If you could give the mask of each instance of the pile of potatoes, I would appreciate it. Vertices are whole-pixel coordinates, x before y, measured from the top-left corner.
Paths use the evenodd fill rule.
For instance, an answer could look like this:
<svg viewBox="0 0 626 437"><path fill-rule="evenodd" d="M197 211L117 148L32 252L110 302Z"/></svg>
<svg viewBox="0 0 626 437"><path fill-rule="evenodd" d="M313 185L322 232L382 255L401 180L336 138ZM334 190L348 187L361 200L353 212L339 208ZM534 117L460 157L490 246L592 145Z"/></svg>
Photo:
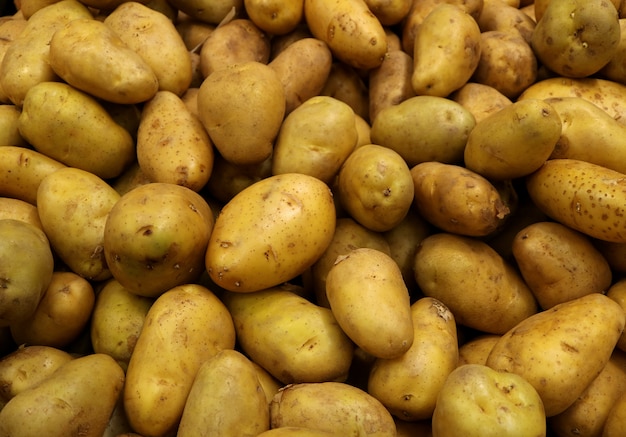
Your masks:
<svg viewBox="0 0 626 437"><path fill-rule="evenodd" d="M0 437L46 436L149 437L222 436L617 437L626 426L626 0L16 0L14 12L0 19Z"/></svg>

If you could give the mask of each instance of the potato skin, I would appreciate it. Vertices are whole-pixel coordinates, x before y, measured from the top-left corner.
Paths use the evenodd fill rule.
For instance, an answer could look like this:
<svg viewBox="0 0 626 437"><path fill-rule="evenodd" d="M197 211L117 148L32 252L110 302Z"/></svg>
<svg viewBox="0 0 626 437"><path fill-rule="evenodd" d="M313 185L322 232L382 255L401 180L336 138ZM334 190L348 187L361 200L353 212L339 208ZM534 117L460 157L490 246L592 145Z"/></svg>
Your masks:
<svg viewBox="0 0 626 437"><path fill-rule="evenodd" d="M449 98L460 104L470 112L474 117L476 123L511 104L511 100L495 88L489 85L473 82L469 82L453 93Z"/></svg>
<svg viewBox="0 0 626 437"><path fill-rule="evenodd" d="M411 78L413 70L413 61L412 57L402 50L394 50L388 52L380 66L374 69L370 70L368 79L369 99L370 104L369 117L370 122L373 122L380 111L385 108L396 105L415 95L411 82Z"/></svg>

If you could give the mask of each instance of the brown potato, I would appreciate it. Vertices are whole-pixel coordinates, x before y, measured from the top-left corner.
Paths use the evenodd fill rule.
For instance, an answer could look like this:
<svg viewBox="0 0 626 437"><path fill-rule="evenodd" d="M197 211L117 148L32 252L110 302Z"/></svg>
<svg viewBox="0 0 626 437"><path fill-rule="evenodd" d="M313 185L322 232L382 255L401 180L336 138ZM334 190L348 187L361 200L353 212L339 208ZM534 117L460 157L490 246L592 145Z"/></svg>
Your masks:
<svg viewBox="0 0 626 437"><path fill-rule="evenodd" d="M369 115L370 122L373 122L380 111L384 108L398 104L415 95L411 82L411 78L413 70L413 61L412 57L403 51L397 50L388 52L380 66L369 71L369 100L370 104Z"/></svg>

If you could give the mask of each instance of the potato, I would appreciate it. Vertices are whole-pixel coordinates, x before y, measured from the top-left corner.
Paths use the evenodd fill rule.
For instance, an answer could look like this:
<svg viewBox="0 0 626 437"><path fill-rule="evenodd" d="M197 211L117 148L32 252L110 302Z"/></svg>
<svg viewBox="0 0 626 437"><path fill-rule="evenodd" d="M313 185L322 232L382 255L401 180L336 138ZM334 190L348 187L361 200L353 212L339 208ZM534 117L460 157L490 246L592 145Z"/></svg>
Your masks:
<svg viewBox="0 0 626 437"><path fill-rule="evenodd" d="M606 296L610 298L619 304L623 309L626 314L626 279L621 278L615 281L606 291ZM623 332L618 341L616 347L621 350L626 352L626 333Z"/></svg>
<svg viewBox="0 0 626 437"><path fill-rule="evenodd" d="M9 47L26 26L29 22L22 17L4 17L0 22L0 66ZM11 104L10 100L6 94L2 89L1 82L0 83L0 102L4 104Z"/></svg>
<svg viewBox="0 0 626 437"><path fill-rule="evenodd" d="M626 222L623 215L626 202L626 191L621 187L624 174L588 162L572 159L550 159L540 169L526 178L526 186L531 199L541 211L554 220L594 238L607 241L621 243L626 242Z"/></svg>
<svg viewBox="0 0 626 437"><path fill-rule="evenodd" d="M339 100L329 96L314 96L304 102L287 115L281 126L274 145L274 151L272 157L272 174L299 173L315 177L330 185L342 165L355 148L358 137L354 112L350 106Z"/></svg>
<svg viewBox="0 0 626 437"><path fill-rule="evenodd" d="M292 426L328 431L338 435L381 436L396 436L395 424L391 415L380 402L363 390L345 383L328 381L328 382L294 384L286 387L275 396L270 408L271 427L276 428Z"/></svg>
<svg viewBox="0 0 626 437"><path fill-rule="evenodd" d="M225 204L241 191L254 183L273 175L272 174L271 167L273 162L271 157L258 164L244 165L236 165L227 161L218 154L215 154L213 169L205 190L214 198L221 203Z"/></svg>
<svg viewBox="0 0 626 437"><path fill-rule="evenodd" d="M15 219L2 219L0 223L0 283L2 290L0 297L0 326L4 327L26 320L34 314L44 293L51 281L54 265L53 254L48 240L43 231L31 224Z"/></svg>
<svg viewBox="0 0 626 437"><path fill-rule="evenodd" d="M477 22L482 32L493 31L500 31L509 32L520 35L529 44L532 34L536 26L536 22L519 8L519 1L515 0L504 1L502 0L488 0L483 2L483 6L477 20Z"/></svg>
<svg viewBox="0 0 626 437"><path fill-rule="evenodd" d="M234 322L238 341L246 355L269 372L275 378L284 384L304 382L345 381L352 361L354 347L351 341L339 326L331 310L317 305L291 291L275 287L253 293L226 293L223 299L231 314Z"/></svg>
<svg viewBox="0 0 626 437"><path fill-rule="evenodd" d="M205 78L215 71L237 64L247 62L258 62L266 65L270 56L270 39L249 19L235 19L218 27L210 33L200 49L200 67L202 75Z"/></svg>
<svg viewBox="0 0 626 437"><path fill-rule="evenodd" d="M271 402L274 396L281 388L284 385L272 375L264 368L257 363L253 361L249 361L254 369L260 385L263 391L268 407Z"/></svg>
<svg viewBox="0 0 626 437"><path fill-rule="evenodd" d="M235 344L235 331L232 319L224 304L208 289L198 284L185 284L173 288L159 296L149 310L128 365L123 396L126 414L133 430L143 435L164 435L175 430L183 413L184 407L195 377L202 363L224 349L233 349Z"/></svg>
<svg viewBox="0 0 626 437"><path fill-rule="evenodd" d="M479 334L479 335L460 345L458 349L458 366L466 364L476 364L485 365L489 354L495 344L502 335L496 334Z"/></svg>
<svg viewBox="0 0 626 437"><path fill-rule="evenodd" d="M9 100L18 107L22 106L27 92L34 86L42 82L58 80L58 77L48 62L49 48L49 42L54 33L68 22L77 19L92 18L92 14L86 6L76 0L62 0L42 8L33 14L24 28L7 49L4 54L0 68L0 87Z"/></svg>
<svg viewBox="0 0 626 437"><path fill-rule="evenodd" d="M598 249L609 264L614 272L619 273L626 272L626 244L622 243L615 243L594 239L593 240L594 246Z"/></svg>
<svg viewBox="0 0 626 437"><path fill-rule="evenodd" d="M197 192L203 188L210 178L214 162L214 152L212 143L206 131L197 116L192 114L180 97L169 91L159 91L153 98L144 105L139 126L136 146L137 160L144 174L153 182L171 183L183 186Z"/></svg>
<svg viewBox="0 0 626 437"><path fill-rule="evenodd" d="M551 417L563 412L574 403L587 387L600 373L607 363L624 328L625 315L623 309L614 301L600 293L593 293L555 306L549 309L530 316L505 333L495 345L490 353L486 365L496 370L514 373L521 376L533 385L539 394L544 404L546 417Z"/></svg>
<svg viewBox="0 0 626 437"><path fill-rule="evenodd" d="M90 354L72 360L61 366L56 372L36 386L13 397L0 412L0 436L5 437L19 435L46 435L52 430L60 435L82 435L86 437L102 436L124 385L124 372L112 358L104 354Z"/></svg>
<svg viewBox="0 0 626 437"><path fill-rule="evenodd" d="M369 101L368 90L364 80L354 68L342 62L333 62L328 78L322 90L319 94L333 97L346 103L351 107L358 116L368 120L369 108Z"/></svg>
<svg viewBox="0 0 626 437"><path fill-rule="evenodd" d="M445 233L436 233L425 238L418 247L415 259L415 278L424 295L438 299L452 311L457 323L490 334L503 334L528 317L537 313L537 304L530 290L514 267L503 259L485 242L469 237Z"/></svg>
<svg viewBox="0 0 626 437"><path fill-rule="evenodd" d="M103 180L91 173L77 168L69 167L57 171L44 178L39 187L37 197L37 206L42 225L52 247L64 263L75 273L87 279L96 281L108 279L111 275L104 253L104 232L108 214L120 198L119 194Z"/></svg>
<svg viewBox="0 0 626 437"><path fill-rule="evenodd" d="M304 14L305 20L313 36L327 43L334 56L351 67L362 69L371 69L380 65L387 50L386 35L382 24L370 11L365 0L348 0L341 2L330 0L304 0Z"/></svg>
<svg viewBox="0 0 626 437"><path fill-rule="evenodd" d="M459 367L450 373L439 394L432 420L433 436L463 435L468 437L515 436L546 436L546 425L542 401L537 392L525 379L516 374L496 371L484 365L476 364L468 364Z"/></svg>
<svg viewBox="0 0 626 437"><path fill-rule="evenodd" d="M51 281L43 295L35 312L29 319L11 324L12 337L17 344L35 344L60 348L66 347L78 337L88 323L94 306L95 296L92 285L84 278L72 272L57 271L53 273Z"/></svg>
<svg viewBox="0 0 626 437"><path fill-rule="evenodd" d="M480 37L481 51L480 60L471 77L472 81L494 87L508 98L515 99L528 87L536 82L538 75L538 65L537 60L530 45L522 36L515 33L497 30L482 32Z"/></svg>
<svg viewBox="0 0 626 437"><path fill-rule="evenodd" d="M218 24L229 17L233 10L238 11L243 9L243 0L171 0L171 3L175 8L196 19L211 24Z"/></svg>
<svg viewBox="0 0 626 437"><path fill-rule="evenodd" d="M623 393L626 393L626 353L616 350L598 376L593 380L578 399L562 413L549 418L548 427L559 435L574 435L583 437L600 436L605 423L610 411Z"/></svg>
<svg viewBox="0 0 626 437"><path fill-rule="evenodd" d="M465 167L483 176L489 180L506 180L524 177L540 168L551 155L561 135L562 123L558 112L543 100L527 99L509 105L478 123L470 133L464 151L464 159Z"/></svg>
<svg viewBox="0 0 626 437"><path fill-rule="evenodd" d="M422 217L435 226L444 231L470 236L486 236L492 234L497 230L502 227L510 211L496 187L481 175L463 167L434 161L419 163L410 169L414 184L414 205Z"/></svg>
<svg viewBox="0 0 626 437"><path fill-rule="evenodd" d="M511 100L495 88L489 85L473 82L467 82L465 85L450 95L449 98L458 103L468 110L473 116L477 124L485 118L511 104Z"/></svg>
<svg viewBox="0 0 626 437"><path fill-rule="evenodd" d="M332 55L327 44L315 38L303 38L289 45L272 59L268 64L277 74L284 87L286 100L285 115L289 114L303 103L320 94L329 76L332 65Z"/></svg>
<svg viewBox="0 0 626 437"><path fill-rule="evenodd" d="M59 82L43 82L32 87L26 95L18 122L19 133L38 151L69 166L84 170L104 179L113 178L120 175L125 168L135 159L135 146L131 135L126 129L119 125L115 121L95 98L65 83Z"/></svg>
<svg viewBox="0 0 626 437"><path fill-rule="evenodd" d="M481 57L481 31L474 18L456 4L441 3L434 8L424 19L416 31L415 36L413 55L414 63L411 81L414 90L417 95L424 95L444 97L463 86L472 77Z"/></svg>
<svg viewBox="0 0 626 437"><path fill-rule="evenodd" d="M413 67L413 58L401 49L388 52L380 66L374 69L370 70L368 79L370 108L369 113L369 120L373 122L380 111L385 108L396 105L415 95L411 82Z"/></svg>
<svg viewBox="0 0 626 437"><path fill-rule="evenodd" d="M400 23L408 14L413 2L410 0L366 0L366 3L371 12L375 15L382 25L387 26L392 26Z"/></svg>
<svg viewBox="0 0 626 437"><path fill-rule="evenodd" d="M64 164L39 152L28 148L16 146L5 146L0 148L0 195L13 198L36 205L37 199L37 191L41 182L47 175L67 166Z"/></svg>
<svg viewBox="0 0 626 437"><path fill-rule="evenodd" d="M18 146L23 147L27 144L20 134L18 127L18 121L21 109L13 105L8 104L6 105L0 105L0 146Z"/></svg>
<svg viewBox="0 0 626 437"><path fill-rule="evenodd" d="M185 14L180 15L175 21L175 26L190 53L197 53L207 38L216 28L216 26L193 18Z"/></svg>
<svg viewBox="0 0 626 437"><path fill-rule="evenodd" d="M622 435L623 431L623 425L626 418L626 393L623 393L617 400L611 409L605 421L602 433L602 437L618 437Z"/></svg>
<svg viewBox="0 0 626 437"><path fill-rule="evenodd" d="M7 402L16 395L24 391L37 385L42 381L49 377L59 368L64 364L72 360L73 356L67 352L57 348L49 346L34 345L28 346L24 345L12 352L4 356L0 360L0 402Z"/></svg>
<svg viewBox="0 0 626 437"><path fill-rule="evenodd" d="M437 299L423 297L414 302L410 309L410 316L412 320L414 339L412 346L403 355L390 359L377 359L372 366L367 383L367 391L384 405L396 417L402 420L412 421L429 419L432 415L438 394L450 372L457 366L458 356L457 336L455 320L451 311Z"/></svg>
<svg viewBox="0 0 626 437"><path fill-rule="evenodd" d="M180 437L189 436L239 436L246 435L255 436L269 429L269 408L263 390L251 361L243 354L234 350L222 350L202 363L197 373L190 390L176 435ZM224 405L230 405L229 409L224 409Z"/></svg>
<svg viewBox="0 0 626 437"><path fill-rule="evenodd" d="M190 85L192 77L191 59L185 44L172 21L164 14L136 1L122 3L104 19L104 23L112 29L129 48L133 50L150 66L158 81L158 89L169 91L180 96Z"/></svg>
<svg viewBox="0 0 626 437"><path fill-rule="evenodd" d="M612 273L609 264L599 251L594 247L591 240L583 234L556 222L540 222L529 225L519 232L513 241L512 250L517 265L526 283L532 291L542 309L548 309L558 304L590 293L605 292L612 283Z"/></svg>
<svg viewBox="0 0 626 437"><path fill-rule="evenodd" d="M127 46L111 27L95 19L76 19L66 24L55 33L50 42L49 62L55 73L67 83L95 97L121 104L134 104L148 100L157 92L159 85L157 77L152 69L136 51Z"/></svg>
<svg viewBox="0 0 626 437"><path fill-rule="evenodd" d="M304 0L244 0L245 11L252 21L262 30L272 35L283 35L293 31L302 20L304 13Z"/></svg>
<svg viewBox="0 0 626 437"><path fill-rule="evenodd" d="M43 229L38 212L37 207L25 201L19 199L8 197L0 197L0 219L14 219L26 222L38 228L43 231Z"/></svg>
<svg viewBox="0 0 626 437"><path fill-rule="evenodd" d="M600 76L606 79L623 84L626 84L626 62L624 61L626 53L626 19L620 14L619 24L620 26L620 40L613 56L609 62L598 72Z"/></svg>
<svg viewBox="0 0 626 437"><path fill-rule="evenodd" d="M620 30L618 13L613 3L607 0L567 0L556 2L549 2L543 13L538 18L537 24L531 38L531 45L535 54L540 62L558 75L569 77L585 77L596 73L610 61L617 49L620 39Z"/></svg>
<svg viewBox="0 0 626 437"><path fill-rule="evenodd" d="M157 297L170 288L197 280L203 270L204 256L214 222L214 216L207 202L197 193L185 187L167 183L149 183L135 188L123 195L110 211L104 227L104 247L105 259L113 277L123 286L133 293L148 297Z"/></svg>
<svg viewBox="0 0 626 437"><path fill-rule="evenodd" d="M283 120L286 104L284 88L276 72L267 65L253 61L249 61L216 71L205 79L200 87L198 97L198 115L215 146L224 159L234 164L244 165L260 163L269 157L273 150L273 143L278 133Z"/></svg>
<svg viewBox="0 0 626 437"><path fill-rule="evenodd" d="M281 284L300 275L320 257L331 241L336 223L336 213L331 192L327 185L316 178L303 174L292 173L270 177L257 182L240 192L223 207L217 219L206 251L205 264L208 274L217 285L230 291L247 292L255 291Z"/></svg>

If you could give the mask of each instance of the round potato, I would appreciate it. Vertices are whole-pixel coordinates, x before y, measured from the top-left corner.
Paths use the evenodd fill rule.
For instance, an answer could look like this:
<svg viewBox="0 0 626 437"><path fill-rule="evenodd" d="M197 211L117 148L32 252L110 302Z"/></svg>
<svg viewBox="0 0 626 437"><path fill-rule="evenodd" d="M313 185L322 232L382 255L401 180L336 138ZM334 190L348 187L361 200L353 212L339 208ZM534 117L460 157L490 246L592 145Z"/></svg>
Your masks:
<svg viewBox="0 0 626 437"><path fill-rule="evenodd" d="M472 114L476 123L511 104L512 102L509 98L493 87L488 85L473 82L469 82L453 93L449 98L460 104Z"/></svg>
<svg viewBox="0 0 626 437"><path fill-rule="evenodd" d="M392 26L401 22L408 14L413 2L410 0L365 0L368 7L372 12L384 26Z"/></svg>
<svg viewBox="0 0 626 437"><path fill-rule="evenodd" d="M460 366L466 364L476 364L485 365L489 354L495 344L501 336L497 334L479 334L479 335L460 345L458 351L459 355L458 364Z"/></svg>
<svg viewBox="0 0 626 437"><path fill-rule="evenodd" d="M17 219L28 223L38 228L43 231L43 229L37 208L36 206L23 200L9 197L0 197L0 219Z"/></svg>
<svg viewBox="0 0 626 437"><path fill-rule="evenodd" d="M244 0L245 11L250 18L259 28L268 33L274 35L281 35L286 34L294 30L301 21L304 15L304 0Z"/></svg>

